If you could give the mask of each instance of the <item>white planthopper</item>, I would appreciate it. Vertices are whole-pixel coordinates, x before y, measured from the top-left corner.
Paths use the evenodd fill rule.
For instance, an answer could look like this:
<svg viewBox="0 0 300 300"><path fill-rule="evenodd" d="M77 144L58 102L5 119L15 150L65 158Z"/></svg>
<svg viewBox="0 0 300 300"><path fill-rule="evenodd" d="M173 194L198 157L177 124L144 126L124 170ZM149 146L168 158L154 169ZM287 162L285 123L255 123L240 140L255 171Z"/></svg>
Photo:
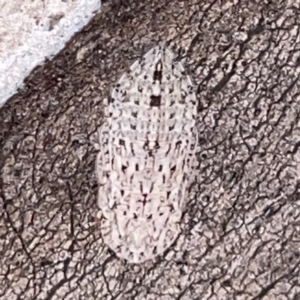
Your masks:
<svg viewBox="0 0 300 300"><path fill-rule="evenodd" d="M140 59L134 62L129 71L125 73L113 87L110 99L106 103L105 111L106 119L98 131L100 148L96 162L96 173L99 181L98 204L101 211L100 227L104 241L119 257L131 263L140 263L152 259L161 254L174 242L180 231L179 225L185 205L186 193L195 163L197 138L196 122L197 102L191 78L187 75L184 67L175 57L174 53L162 44L153 48Z"/></svg>

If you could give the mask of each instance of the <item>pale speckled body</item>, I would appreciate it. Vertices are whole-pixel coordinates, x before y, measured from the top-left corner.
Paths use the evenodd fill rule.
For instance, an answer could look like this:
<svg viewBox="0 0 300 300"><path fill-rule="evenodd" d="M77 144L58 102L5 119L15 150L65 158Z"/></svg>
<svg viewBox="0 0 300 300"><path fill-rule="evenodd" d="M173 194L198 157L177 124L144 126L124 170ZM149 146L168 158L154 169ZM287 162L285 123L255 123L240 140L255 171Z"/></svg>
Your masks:
<svg viewBox="0 0 300 300"><path fill-rule="evenodd" d="M153 48L131 66L129 71L123 75L113 87L110 100L106 105L105 113L107 118L104 124L99 128L99 138L100 150L97 157L96 170L99 183L98 205L102 212L101 229L104 241L119 257L127 260L132 263L140 263L153 258L162 253L173 243L180 231L179 225L184 207L188 183L195 160L195 152L197 140L197 133L195 125L197 109L196 98L191 80L180 62L174 60L174 54L167 48L161 45Z"/></svg>

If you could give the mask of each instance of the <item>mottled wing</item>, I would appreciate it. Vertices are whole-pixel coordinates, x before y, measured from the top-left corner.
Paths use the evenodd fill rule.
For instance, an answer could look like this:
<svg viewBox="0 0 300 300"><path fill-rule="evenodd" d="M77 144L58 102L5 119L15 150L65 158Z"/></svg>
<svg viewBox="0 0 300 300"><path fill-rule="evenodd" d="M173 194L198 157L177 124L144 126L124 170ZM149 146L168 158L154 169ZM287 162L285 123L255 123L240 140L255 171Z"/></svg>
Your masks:
<svg viewBox="0 0 300 300"><path fill-rule="evenodd" d="M101 150L98 155L96 168L99 181L99 194L98 203L103 215L101 226L104 240L113 251L120 257L134 263L139 263L153 258L168 248L179 234L179 224L182 214L189 175L194 164L197 135L195 126L196 114L196 99L191 80L180 62L174 60L174 54L168 49L162 46L157 46L149 51L146 55L132 65L129 72L123 75L113 88L110 100L106 109L107 121L101 128L99 134L99 141L101 145Z"/></svg>

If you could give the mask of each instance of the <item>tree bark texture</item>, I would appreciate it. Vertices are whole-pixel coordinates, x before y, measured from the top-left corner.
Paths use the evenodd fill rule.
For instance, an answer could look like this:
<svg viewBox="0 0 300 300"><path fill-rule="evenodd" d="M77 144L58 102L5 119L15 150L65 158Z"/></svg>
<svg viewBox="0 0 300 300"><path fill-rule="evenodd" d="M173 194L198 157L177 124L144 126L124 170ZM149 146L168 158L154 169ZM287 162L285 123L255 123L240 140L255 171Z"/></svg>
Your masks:
<svg viewBox="0 0 300 300"><path fill-rule="evenodd" d="M1 126L0 131L0 299L10 300L57 299L154 299L171 300L274 299L279 300L300 299L300 114L300 24L299 19L300 1L275 1L241 0L233 1L159 0L129 1L105 2L102 13L96 16L85 29L75 36L60 54L34 71L26 81L24 88L8 101L0 111ZM97 183L94 171L96 152L91 141L103 118L102 100L109 95L111 86L132 62L160 41L165 41L179 52L197 87L197 95L200 105L198 114L199 146L199 168L182 223L182 233L172 247L159 260L139 265L130 265L116 257L103 243L97 224Z"/></svg>

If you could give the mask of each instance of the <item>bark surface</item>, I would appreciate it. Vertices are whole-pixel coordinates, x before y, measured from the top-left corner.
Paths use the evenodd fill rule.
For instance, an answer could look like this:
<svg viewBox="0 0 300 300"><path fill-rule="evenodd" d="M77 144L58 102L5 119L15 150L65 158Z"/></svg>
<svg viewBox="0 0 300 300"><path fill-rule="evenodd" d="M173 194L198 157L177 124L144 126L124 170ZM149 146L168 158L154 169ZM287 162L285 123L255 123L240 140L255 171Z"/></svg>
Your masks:
<svg viewBox="0 0 300 300"><path fill-rule="evenodd" d="M299 121L300 101L300 26L299 21L300 1L212 1L191 1L148 0L105 3L101 14L95 17L84 30L73 38L67 46L54 60L35 70L27 80L25 88L7 102L0 111L1 126L0 131L0 299L52 299L158 299L167 300L216 299L300 299L299 277L300 269L300 125ZM181 48L180 54L197 86L197 96L201 104L198 114L199 144L199 169L182 224L182 234L160 260L139 265L129 265L119 259L103 244L97 223L97 183L94 171L96 152L91 141L103 118L102 100L109 95L110 87L130 64L160 41L167 41L175 50Z"/></svg>

